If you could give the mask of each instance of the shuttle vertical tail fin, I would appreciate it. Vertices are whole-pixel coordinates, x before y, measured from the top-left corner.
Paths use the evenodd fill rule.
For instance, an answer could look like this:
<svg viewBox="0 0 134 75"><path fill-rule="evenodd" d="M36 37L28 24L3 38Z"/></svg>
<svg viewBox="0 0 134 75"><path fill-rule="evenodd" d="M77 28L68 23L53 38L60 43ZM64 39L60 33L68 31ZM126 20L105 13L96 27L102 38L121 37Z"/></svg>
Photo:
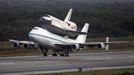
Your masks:
<svg viewBox="0 0 134 75"><path fill-rule="evenodd" d="M64 22L66 22L70 20L71 18L72 13L73 9L70 9L67 15L64 20Z"/></svg>
<svg viewBox="0 0 134 75"><path fill-rule="evenodd" d="M76 38L76 42L79 43L85 43L87 35L88 34L82 34L78 35L78 37ZM89 24L87 23L86 22L84 26L81 31L81 32L85 32L88 33Z"/></svg>

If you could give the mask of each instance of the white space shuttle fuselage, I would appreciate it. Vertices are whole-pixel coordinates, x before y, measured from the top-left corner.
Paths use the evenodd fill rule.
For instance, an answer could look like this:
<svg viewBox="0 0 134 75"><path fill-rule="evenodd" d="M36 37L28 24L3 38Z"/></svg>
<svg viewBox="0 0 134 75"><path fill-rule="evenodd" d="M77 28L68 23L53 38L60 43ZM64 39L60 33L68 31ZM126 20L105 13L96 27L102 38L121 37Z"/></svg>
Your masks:
<svg viewBox="0 0 134 75"><path fill-rule="evenodd" d="M64 21L61 20L55 17L48 14L47 15L42 17L40 20L42 27L43 27L53 33L61 36L68 36L73 38L79 35L80 34L86 34L86 33L78 31L77 30L77 26L74 22L70 21L72 13L72 11L74 10L70 9L67 15L64 20Z"/></svg>
<svg viewBox="0 0 134 75"><path fill-rule="evenodd" d="M65 30L76 31L77 31L77 26L74 22L70 21L72 13L72 11L74 10L70 9L67 15L64 20L64 21L61 20L55 17L48 14L47 15L42 17L43 18L39 19L45 23L49 23L49 25L52 25Z"/></svg>

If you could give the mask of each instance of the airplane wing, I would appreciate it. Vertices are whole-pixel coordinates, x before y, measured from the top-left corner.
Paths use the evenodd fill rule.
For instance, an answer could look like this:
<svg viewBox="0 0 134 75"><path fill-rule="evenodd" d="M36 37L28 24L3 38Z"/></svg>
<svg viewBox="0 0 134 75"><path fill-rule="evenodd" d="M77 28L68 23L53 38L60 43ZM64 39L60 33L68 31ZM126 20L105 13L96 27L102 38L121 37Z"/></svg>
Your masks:
<svg viewBox="0 0 134 75"><path fill-rule="evenodd" d="M102 42L90 42L88 43L69 43L59 44L55 44L57 47L62 48L74 49L85 48L83 47L90 48L97 47L102 49L105 48L105 44Z"/></svg>
<svg viewBox="0 0 134 75"><path fill-rule="evenodd" d="M134 42L126 41L114 41L110 42L89 42L80 44L80 46L85 47L83 46L90 47L97 47L103 49L107 46L105 45L115 44L128 43L132 43Z"/></svg>
<svg viewBox="0 0 134 75"><path fill-rule="evenodd" d="M83 47L90 48L97 47L102 49L105 48L105 44L102 42L90 42L86 43L82 43L80 44L81 48L85 48Z"/></svg>
<svg viewBox="0 0 134 75"><path fill-rule="evenodd" d="M37 46L34 42L30 41L22 41L11 39L8 40L12 43L13 43L13 46L16 47L22 47L23 46L25 48L29 48L27 49L33 48L37 48Z"/></svg>
<svg viewBox="0 0 134 75"><path fill-rule="evenodd" d="M134 42L126 41L114 41L110 42L103 42L106 44L113 44L124 43L132 43Z"/></svg>
<svg viewBox="0 0 134 75"><path fill-rule="evenodd" d="M134 42L124 41L114 41L112 42L94 42L80 43L70 43L58 44L54 44L57 46L61 48L66 48L73 49L86 48L92 48L96 47L100 49L105 49L107 44L109 45L110 44L114 44L127 43L134 43Z"/></svg>

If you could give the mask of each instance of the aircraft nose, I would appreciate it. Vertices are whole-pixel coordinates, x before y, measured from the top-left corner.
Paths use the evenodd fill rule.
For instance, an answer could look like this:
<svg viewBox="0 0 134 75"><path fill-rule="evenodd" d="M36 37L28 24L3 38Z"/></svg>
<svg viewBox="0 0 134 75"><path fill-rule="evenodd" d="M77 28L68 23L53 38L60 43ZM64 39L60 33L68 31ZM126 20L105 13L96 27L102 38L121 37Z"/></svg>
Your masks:
<svg viewBox="0 0 134 75"><path fill-rule="evenodd" d="M38 35L40 32L39 31L39 27L35 27L29 32L28 36L30 40L35 41L37 40L38 36Z"/></svg>
<svg viewBox="0 0 134 75"><path fill-rule="evenodd" d="M28 36L30 40L34 41L35 36L33 35L34 31L33 29L29 32Z"/></svg>
<svg viewBox="0 0 134 75"><path fill-rule="evenodd" d="M28 36L30 40L33 40L34 37L30 31L28 35Z"/></svg>

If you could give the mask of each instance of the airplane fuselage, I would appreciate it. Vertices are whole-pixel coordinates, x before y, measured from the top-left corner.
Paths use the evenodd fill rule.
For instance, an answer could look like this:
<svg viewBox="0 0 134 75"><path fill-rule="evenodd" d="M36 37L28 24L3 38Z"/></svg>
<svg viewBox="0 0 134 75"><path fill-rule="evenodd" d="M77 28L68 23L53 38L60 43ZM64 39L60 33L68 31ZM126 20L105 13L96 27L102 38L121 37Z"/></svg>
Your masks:
<svg viewBox="0 0 134 75"><path fill-rule="evenodd" d="M61 36L54 34L50 32L46 29L39 27L34 27L29 33L29 38L33 41L40 45L47 47L51 47L55 48L56 46L53 44L58 44L71 43L76 41L66 38L65 38Z"/></svg>
<svg viewBox="0 0 134 75"><path fill-rule="evenodd" d="M75 49L79 49L82 48L82 47L85 43L86 38L87 34L82 34L78 35L76 39L70 39L70 38L66 36L66 37L61 36L51 32L46 28L42 27L34 27L29 33L28 35L30 40L33 42L31 43L29 40L28 42L24 41L10 40L11 42L15 43L16 47L20 47L21 44L23 44L25 48L31 48L32 44L36 45L37 46L40 48L44 56L48 56L47 55L48 50L52 50L52 54L53 56L57 56L57 52L60 56L69 56L69 52L71 52ZM85 24L81 31L82 32L86 33L88 30L89 25L90 24L86 23Z"/></svg>

